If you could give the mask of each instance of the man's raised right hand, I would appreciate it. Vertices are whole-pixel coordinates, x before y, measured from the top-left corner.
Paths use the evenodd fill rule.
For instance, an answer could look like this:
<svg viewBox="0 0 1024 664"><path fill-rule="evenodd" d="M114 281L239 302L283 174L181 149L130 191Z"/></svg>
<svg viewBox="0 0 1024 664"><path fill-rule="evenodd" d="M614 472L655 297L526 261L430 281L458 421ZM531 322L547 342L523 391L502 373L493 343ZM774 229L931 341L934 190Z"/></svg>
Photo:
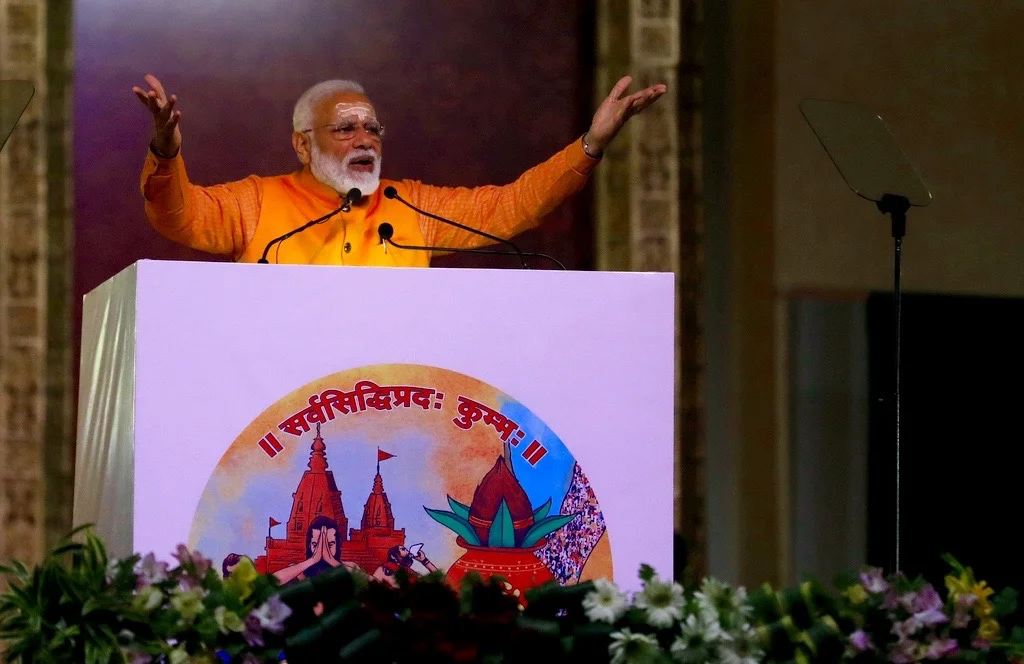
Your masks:
<svg viewBox="0 0 1024 664"><path fill-rule="evenodd" d="M176 96L172 95L168 97L161 82L154 75L146 75L145 79L149 87L148 91L136 86L131 89L143 104L149 109L154 118L154 135L152 141L152 147L161 156L169 158L177 155L181 144L181 135L179 127L181 112L174 108L177 101Z"/></svg>

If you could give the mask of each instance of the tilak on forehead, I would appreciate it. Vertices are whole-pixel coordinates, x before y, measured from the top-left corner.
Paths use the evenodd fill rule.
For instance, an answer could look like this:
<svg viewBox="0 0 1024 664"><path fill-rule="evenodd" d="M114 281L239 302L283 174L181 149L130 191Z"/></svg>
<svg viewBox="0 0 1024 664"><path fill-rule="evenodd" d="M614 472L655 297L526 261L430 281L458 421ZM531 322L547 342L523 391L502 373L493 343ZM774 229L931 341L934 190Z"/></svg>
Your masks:
<svg viewBox="0 0 1024 664"><path fill-rule="evenodd" d="M341 102L334 105L331 109L331 114L333 118L352 117L356 117L358 120L363 121L370 119L376 120L376 116L374 108L370 104L363 102Z"/></svg>

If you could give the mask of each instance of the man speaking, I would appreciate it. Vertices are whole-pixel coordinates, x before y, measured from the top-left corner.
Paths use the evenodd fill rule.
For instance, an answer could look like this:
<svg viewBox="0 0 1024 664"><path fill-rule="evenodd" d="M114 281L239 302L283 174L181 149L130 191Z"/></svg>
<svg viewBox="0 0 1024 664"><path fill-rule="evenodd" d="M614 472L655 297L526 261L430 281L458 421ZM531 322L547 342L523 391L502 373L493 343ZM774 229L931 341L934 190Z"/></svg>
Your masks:
<svg viewBox="0 0 1024 664"><path fill-rule="evenodd" d="M175 95L168 95L157 77L146 75L147 89L134 86L133 91L154 116L154 133L141 178L146 213L153 226L164 236L200 251L231 256L239 262L255 262L263 257L273 263L428 267L432 251L403 250L381 240L381 224L386 224L393 243L402 246L473 249L493 242L487 238L428 217L412 207L473 228L505 240L536 225L539 220L584 187L601 154L629 118L653 104L667 89L661 84L624 96L632 78L621 78L597 110L586 134L547 160L527 171L510 185L467 188L430 186L414 180L380 180L384 128L363 88L353 81L331 80L314 85L299 98L293 112L292 145L303 167L292 174L266 177L253 175L239 181L207 187L191 184L181 152L180 113Z"/></svg>

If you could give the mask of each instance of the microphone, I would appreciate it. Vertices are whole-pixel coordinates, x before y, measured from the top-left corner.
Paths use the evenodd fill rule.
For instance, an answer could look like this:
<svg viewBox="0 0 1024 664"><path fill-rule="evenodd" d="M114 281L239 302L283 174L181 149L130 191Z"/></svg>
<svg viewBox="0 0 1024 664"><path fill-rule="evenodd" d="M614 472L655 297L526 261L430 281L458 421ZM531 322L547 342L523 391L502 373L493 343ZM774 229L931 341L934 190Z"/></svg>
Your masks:
<svg viewBox="0 0 1024 664"><path fill-rule="evenodd" d="M340 209L344 212L350 212L352 203L358 203L362 196L361 191L357 188L351 188L346 194L342 205Z"/></svg>
<svg viewBox="0 0 1024 664"><path fill-rule="evenodd" d="M383 221L378 227L378 234L382 244L389 244L400 249L430 251L441 251L457 253L482 254L513 256L511 252L488 249L474 249L409 245L399 244L392 240L394 232L392 224ZM519 257L522 262L524 256L545 258L554 262L563 270L568 270L560 261L551 256L545 254L532 252L520 252Z"/></svg>
<svg viewBox="0 0 1024 664"><path fill-rule="evenodd" d="M439 216L423 210L413 205L401 197L394 186L388 186L383 191L385 198L397 200L413 210L425 216L491 240L508 246L515 252L524 268L528 268L523 252L516 244L511 241ZM471 253L508 253L482 250L462 250ZM459 251L449 247L446 251Z"/></svg>
<svg viewBox="0 0 1024 664"><path fill-rule="evenodd" d="M351 204L359 201L362 197L360 190L356 188L352 188L346 193L343 203L340 207L321 217L313 220L270 241L265 247L260 258L257 262L260 264L269 264L267 257L269 252L273 245L280 243L297 234L313 226L324 222L341 212L349 212L351 209Z"/></svg>

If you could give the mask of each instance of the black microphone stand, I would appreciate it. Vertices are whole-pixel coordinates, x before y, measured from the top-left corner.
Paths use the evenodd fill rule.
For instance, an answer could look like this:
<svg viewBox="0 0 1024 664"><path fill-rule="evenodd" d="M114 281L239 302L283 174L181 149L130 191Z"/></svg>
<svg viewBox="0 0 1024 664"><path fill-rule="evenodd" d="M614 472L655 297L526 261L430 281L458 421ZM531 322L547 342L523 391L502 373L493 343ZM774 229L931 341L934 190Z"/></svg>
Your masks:
<svg viewBox="0 0 1024 664"><path fill-rule="evenodd" d="M260 264L268 264L267 256L271 247L315 225L326 221L340 212L350 212L352 204L358 202L362 197L361 191L357 188L351 188L344 196L340 207L324 216L313 220L269 242L265 248L261 257L257 262Z"/></svg>
<svg viewBox="0 0 1024 664"><path fill-rule="evenodd" d="M346 211L346 208L350 209L350 203L346 201L342 206L323 216L313 220L281 236L274 239L267 244L260 259L256 263L263 264L269 264L267 257L270 250L274 245L280 243L312 226L322 223L341 212Z"/></svg>
<svg viewBox="0 0 1024 664"><path fill-rule="evenodd" d="M382 244L389 244L399 249L443 252L480 254L514 256L515 254L505 251L490 249L476 249L445 247L410 245L405 245L397 243L392 240L393 234L393 228L390 223L385 222L378 227L378 234ZM520 261L525 256L538 257L547 259L558 265L560 269L567 270L563 263L552 256L546 254L533 252L519 252ZM523 266L529 270L529 267L524 261Z"/></svg>
<svg viewBox="0 0 1024 664"><path fill-rule="evenodd" d="M516 244L508 240L469 226L439 216L421 209L402 198L394 187L389 186L384 191L384 196L389 199L396 199L411 209L427 217L453 226L471 233L485 237L497 243L504 244L511 247L520 260L522 267L529 268L524 253ZM508 253L481 250L480 253Z"/></svg>

